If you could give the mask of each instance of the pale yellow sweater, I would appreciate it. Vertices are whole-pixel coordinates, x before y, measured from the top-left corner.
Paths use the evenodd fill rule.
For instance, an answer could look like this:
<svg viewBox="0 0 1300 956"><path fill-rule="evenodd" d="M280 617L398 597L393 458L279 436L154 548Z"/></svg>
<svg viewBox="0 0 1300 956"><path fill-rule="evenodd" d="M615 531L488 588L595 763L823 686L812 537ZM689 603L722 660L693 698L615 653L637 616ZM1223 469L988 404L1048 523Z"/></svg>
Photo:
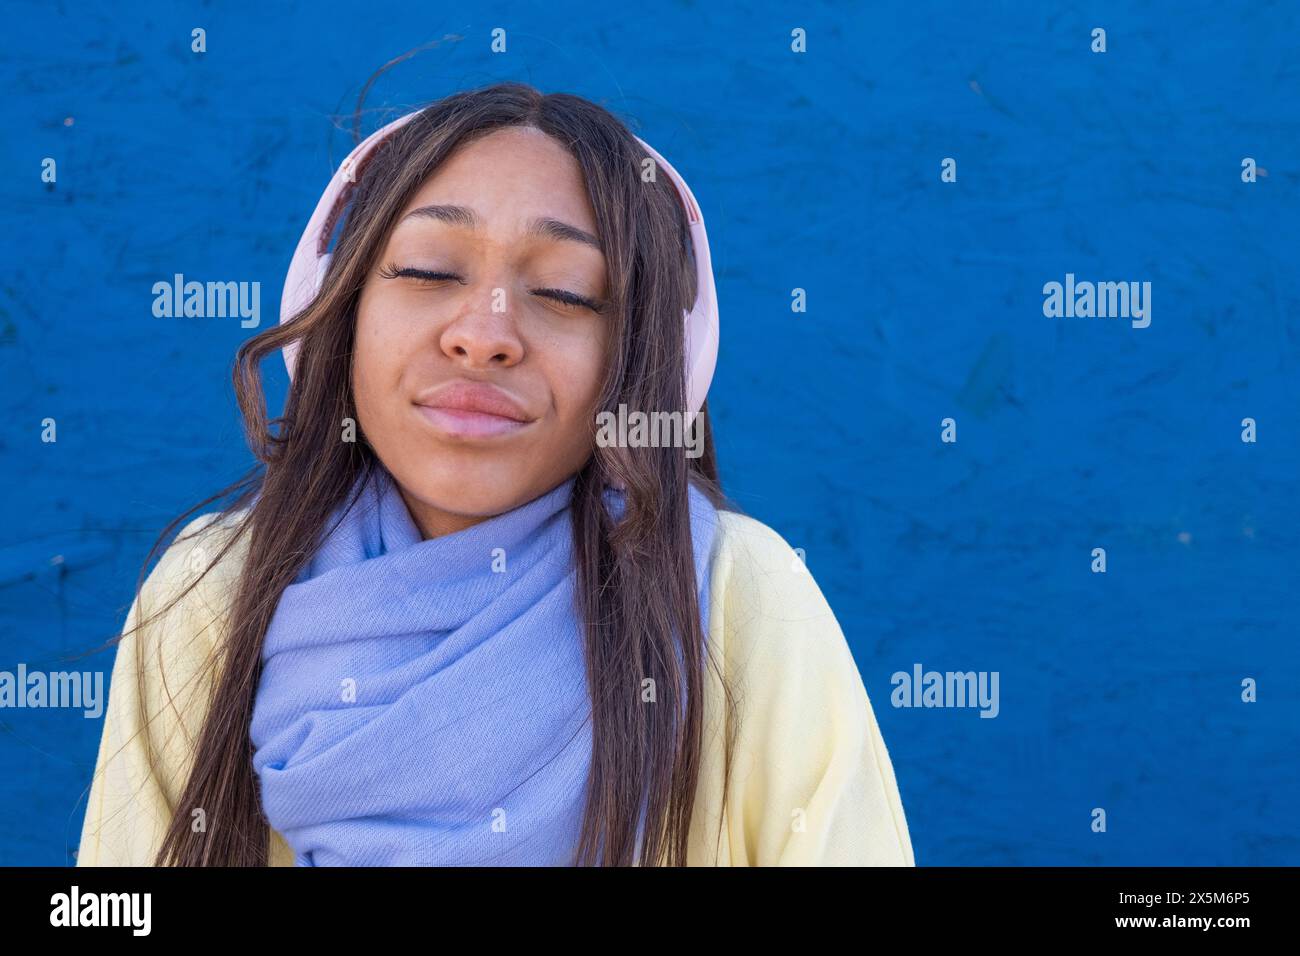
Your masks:
<svg viewBox="0 0 1300 956"><path fill-rule="evenodd" d="M716 672L706 668L705 743L690 834L688 865L914 865L913 849L890 757L844 635L814 579L791 547L773 530L752 518L724 511L720 520L711 585L709 638L738 699L739 730L730 782L723 791L723 707ZM209 655L222 639L225 617L246 549L247 535L185 600L145 629L120 641L114 666L108 705L76 865L151 865L185 782L213 684ZM231 523L208 514L191 522L158 562L128 616L127 626L167 601L214 556ZM270 865L292 865L294 856L280 834L271 831Z"/></svg>

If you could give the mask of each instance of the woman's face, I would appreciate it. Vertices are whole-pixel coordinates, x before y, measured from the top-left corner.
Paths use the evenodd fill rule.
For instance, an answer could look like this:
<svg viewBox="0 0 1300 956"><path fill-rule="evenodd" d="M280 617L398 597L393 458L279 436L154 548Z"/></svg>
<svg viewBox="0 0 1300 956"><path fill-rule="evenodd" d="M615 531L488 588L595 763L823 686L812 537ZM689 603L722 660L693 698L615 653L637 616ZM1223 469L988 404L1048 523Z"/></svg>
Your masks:
<svg viewBox="0 0 1300 956"><path fill-rule="evenodd" d="M400 217L360 294L352 375L360 428L400 487L409 510L426 537L453 532L532 500L580 470L593 450L595 404L603 373L608 316L599 311L607 294L605 262L580 167L564 147L538 129L509 126L459 147L417 192Z"/></svg>

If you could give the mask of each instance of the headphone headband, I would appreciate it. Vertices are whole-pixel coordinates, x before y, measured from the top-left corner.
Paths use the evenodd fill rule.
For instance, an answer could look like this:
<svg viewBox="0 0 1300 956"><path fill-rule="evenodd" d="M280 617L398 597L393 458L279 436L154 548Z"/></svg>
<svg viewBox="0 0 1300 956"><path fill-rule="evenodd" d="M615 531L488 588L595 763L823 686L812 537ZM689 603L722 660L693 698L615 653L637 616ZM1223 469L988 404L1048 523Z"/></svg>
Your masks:
<svg viewBox="0 0 1300 956"><path fill-rule="evenodd" d="M400 117L372 133L351 151L329 182L293 254L281 297L280 324L284 324L308 306L321 288L331 256L328 249L336 224L377 146L422 112L416 111ZM686 392L690 422L703 405L715 369L719 338L719 322L715 283L704 220L696 200L684 180L662 156L639 137L635 138L673 182L686 212L697 273L697 297L692 309L684 311ZM286 365L292 379L298 343L293 341L283 349Z"/></svg>

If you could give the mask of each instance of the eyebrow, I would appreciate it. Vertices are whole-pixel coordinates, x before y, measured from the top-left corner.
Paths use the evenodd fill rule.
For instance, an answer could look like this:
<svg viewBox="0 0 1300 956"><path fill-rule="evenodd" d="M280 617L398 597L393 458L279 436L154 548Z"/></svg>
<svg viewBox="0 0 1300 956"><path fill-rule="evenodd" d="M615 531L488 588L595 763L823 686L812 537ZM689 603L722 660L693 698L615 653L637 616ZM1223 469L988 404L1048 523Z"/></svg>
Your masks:
<svg viewBox="0 0 1300 956"><path fill-rule="evenodd" d="M549 217L537 217L530 221L526 232L530 235L562 241L576 241L603 251L599 240L593 234L565 222ZM472 209L463 206L436 204L419 207L407 214L402 221L417 218L428 218L464 228L475 229L479 223Z"/></svg>

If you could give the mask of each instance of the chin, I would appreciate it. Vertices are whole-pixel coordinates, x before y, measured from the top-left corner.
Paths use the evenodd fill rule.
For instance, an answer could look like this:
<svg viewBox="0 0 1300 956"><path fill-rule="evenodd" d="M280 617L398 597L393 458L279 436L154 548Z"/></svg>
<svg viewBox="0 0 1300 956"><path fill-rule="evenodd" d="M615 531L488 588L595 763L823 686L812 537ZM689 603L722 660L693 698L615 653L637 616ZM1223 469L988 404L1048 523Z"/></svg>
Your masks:
<svg viewBox="0 0 1300 956"><path fill-rule="evenodd" d="M390 469L397 481L408 495L439 511L468 517L485 518L504 513L538 496L558 482L548 482L544 476L533 474L527 463L510 456L503 460L467 463L447 461L461 456L440 457Z"/></svg>

